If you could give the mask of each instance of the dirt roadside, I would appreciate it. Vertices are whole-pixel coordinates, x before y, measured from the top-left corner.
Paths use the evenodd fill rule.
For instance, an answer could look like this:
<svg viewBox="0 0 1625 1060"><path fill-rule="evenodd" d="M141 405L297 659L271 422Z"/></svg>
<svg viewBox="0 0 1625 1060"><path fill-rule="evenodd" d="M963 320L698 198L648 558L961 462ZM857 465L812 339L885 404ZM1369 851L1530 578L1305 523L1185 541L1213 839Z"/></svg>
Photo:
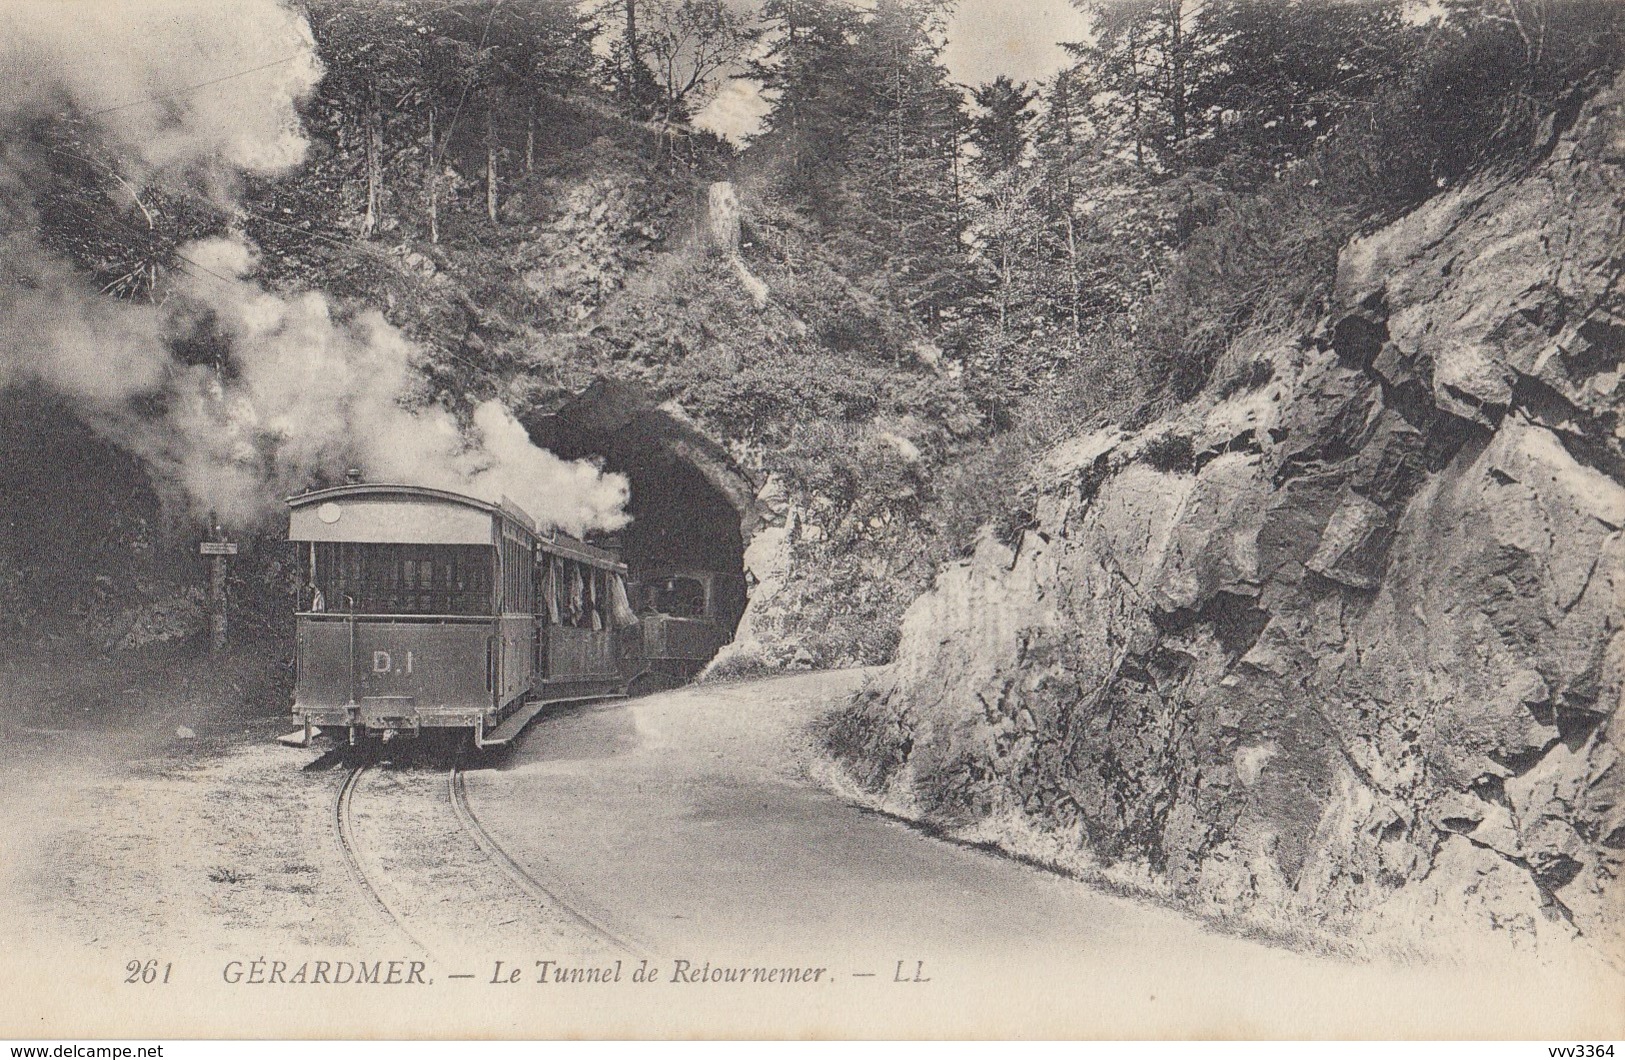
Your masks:
<svg viewBox="0 0 1625 1060"><path fill-rule="evenodd" d="M339 849L334 820L336 798L349 769L334 756L278 744L275 737L295 729L273 685L254 679L260 660L234 659L211 671L182 659L168 672L140 672L95 661L74 673L40 660L6 665L0 705L0 885L10 900L0 916L14 955L35 954L117 965L136 960L310 952L419 953L412 941L367 903ZM564 918L511 887L458 824L447 797L443 761L379 760L356 787L351 820L363 869L391 906L438 959L520 937L551 953L589 950Z"/></svg>

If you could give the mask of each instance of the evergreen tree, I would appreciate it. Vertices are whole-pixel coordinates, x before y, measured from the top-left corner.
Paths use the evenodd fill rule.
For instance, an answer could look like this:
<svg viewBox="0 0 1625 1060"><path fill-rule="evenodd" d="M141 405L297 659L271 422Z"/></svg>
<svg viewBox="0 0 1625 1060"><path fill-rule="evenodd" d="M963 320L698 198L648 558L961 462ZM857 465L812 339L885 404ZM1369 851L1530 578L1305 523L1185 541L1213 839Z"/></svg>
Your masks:
<svg viewBox="0 0 1625 1060"><path fill-rule="evenodd" d="M1199 15L1200 35L1212 42L1211 61L1191 90L1190 103L1209 132L1190 151L1190 162L1224 171L1226 183L1259 181L1277 175L1283 167L1306 157L1347 119L1368 117L1379 96L1407 80L1419 40L1406 21L1404 0L1380 0L1330 4L1314 0L1209 0Z"/></svg>
<svg viewBox="0 0 1625 1060"><path fill-rule="evenodd" d="M305 9L327 70L311 120L327 129L340 150L332 163L353 166L339 207L345 214L352 210L351 188L361 189L353 208L360 234L368 237L404 219L421 223L434 243L439 240L447 166L482 172L484 213L493 218L500 203L501 170L524 142L527 159L532 151L538 125L559 100L587 87L593 65L589 25L570 0L369 0L306 0Z"/></svg>
<svg viewBox="0 0 1625 1060"><path fill-rule="evenodd" d="M938 0L878 0L872 17L866 21L857 43L861 67L873 70L867 89L866 119L851 144L852 197L859 217L867 217L867 234L879 254L876 263L907 305L934 323L962 289L958 171L963 125L963 97L949 82L939 55L948 6Z"/></svg>
<svg viewBox="0 0 1625 1060"><path fill-rule="evenodd" d="M755 71L775 104L749 154L764 170L771 193L809 216L827 231L829 251L858 283L919 321L935 327L966 286L961 228L960 154L964 136L963 101L940 62L941 40L949 6L941 0L879 0L867 16L836 0L771 0L764 11L770 27L770 49Z"/></svg>
<svg viewBox="0 0 1625 1060"><path fill-rule="evenodd" d="M1037 116L1029 108L1039 93L1029 90L1026 83L1017 84L1006 75L1000 75L993 81L982 84L973 93L976 104L981 110L970 122L970 139L978 152L977 164L982 173L991 176L1013 168L1020 163L1031 141L1031 127Z"/></svg>
<svg viewBox="0 0 1625 1060"><path fill-rule="evenodd" d="M615 26L605 65L608 87L623 109L635 120L646 121L661 115L665 96L649 63L641 22L647 0L607 0L593 10L592 17L599 26Z"/></svg>
<svg viewBox="0 0 1625 1060"><path fill-rule="evenodd" d="M770 168L772 181L786 199L830 219L838 213L840 163L847 134L863 112L853 88L864 73L857 68L854 42L861 24L856 12L841 0L767 0L762 13L770 44L764 57L752 64L750 71L774 104L751 148L754 159Z"/></svg>
<svg viewBox="0 0 1625 1060"><path fill-rule="evenodd" d="M1079 56L1092 82L1093 94L1100 99L1098 133L1116 140L1142 171L1173 172L1180 168L1180 150L1203 126L1193 98L1211 56L1200 15L1205 5L1187 0L1074 0L1075 4L1092 16L1095 39L1091 44L1068 46Z"/></svg>

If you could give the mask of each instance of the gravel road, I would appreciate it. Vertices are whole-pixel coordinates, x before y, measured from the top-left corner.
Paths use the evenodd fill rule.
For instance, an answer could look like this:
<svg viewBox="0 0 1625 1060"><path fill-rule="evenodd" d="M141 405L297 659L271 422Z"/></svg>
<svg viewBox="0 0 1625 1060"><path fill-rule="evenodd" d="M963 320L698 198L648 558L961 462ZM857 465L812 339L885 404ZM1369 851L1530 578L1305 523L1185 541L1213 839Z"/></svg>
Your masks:
<svg viewBox="0 0 1625 1060"><path fill-rule="evenodd" d="M274 1036L658 1035L1488 1037L1591 1039L1620 1036L1620 982L1587 969L1544 966L1396 967L1317 958L1210 930L1194 919L918 831L837 797L815 778L829 775L807 728L866 678L852 671L691 688L643 699L555 710L536 721L511 750L464 767L460 790L443 756L378 758L348 787L349 861L333 827L351 769L344 762L272 743L283 719L198 723L200 739L80 733L4 740L9 767L0 783L7 948L0 956L0 1033ZM246 982L254 961L284 961L286 977L314 962L424 961L423 983L400 986ZM175 966L170 984L128 984L125 969L138 958Z"/></svg>

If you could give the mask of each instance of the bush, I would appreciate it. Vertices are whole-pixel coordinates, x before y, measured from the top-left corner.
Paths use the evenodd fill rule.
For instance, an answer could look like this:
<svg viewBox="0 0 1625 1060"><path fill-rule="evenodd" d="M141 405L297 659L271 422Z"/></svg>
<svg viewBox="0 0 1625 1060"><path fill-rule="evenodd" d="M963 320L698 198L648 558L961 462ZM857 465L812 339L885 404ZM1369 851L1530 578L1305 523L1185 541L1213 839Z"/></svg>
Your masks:
<svg viewBox="0 0 1625 1060"><path fill-rule="evenodd" d="M999 540L1009 541L1030 521L1030 465L1036 457L1031 436L1023 432L1003 433L966 451L940 470L934 482L926 517L937 539L932 550L933 565L970 554L982 527L992 527Z"/></svg>
<svg viewBox="0 0 1625 1060"><path fill-rule="evenodd" d="M1183 434L1170 432L1148 439L1141 451L1141 458L1156 471L1172 474L1186 474L1195 469L1195 451L1191 439Z"/></svg>
<svg viewBox="0 0 1625 1060"><path fill-rule="evenodd" d="M1230 371L1221 375L1216 381L1215 394L1221 401L1239 394L1257 390L1273 380L1275 373L1275 365L1266 357L1252 357Z"/></svg>
<svg viewBox="0 0 1625 1060"><path fill-rule="evenodd" d="M1149 384L1149 377L1142 360L1142 340L1129 325L1119 322L1089 335L1078 352L1058 368L1051 385L1020 404L1016 420L1035 452L1067 437L1111 423L1130 423L1138 417L1146 417L1146 408L1158 406L1161 397Z"/></svg>
<svg viewBox="0 0 1625 1060"><path fill-rule="evenodd" d="M787 668L784 661L772 657L759 645L727 645L722 651L702 673L699 679L700 683L740 680L772 676L781 673Z"/></svg>
<svg viewBox="0 0 1625 1060"><path fill-rule="evenodd" d="M1325 196L1316 166L1310 166L1254 194L1231 194L1215 212L1214 219L1196 231L1140 314L1140 333L1151 393L1164 390L1177 400L1188 400L1201 391L1228 345L1249 329L1299 330L1326 309L1341 248L1358 227L1361 213Z"/></svg>
<svg viewBox="0 0 1625 1060"><path fill-rule="evenodd" d="M825 751L845 768L863 789L872 794L881 793L897 771L907 764L913 748L912 734L905 718L894 717L883 702L874 693L860 692L847 703L827 715L815 726L814 735Z"/></svg>

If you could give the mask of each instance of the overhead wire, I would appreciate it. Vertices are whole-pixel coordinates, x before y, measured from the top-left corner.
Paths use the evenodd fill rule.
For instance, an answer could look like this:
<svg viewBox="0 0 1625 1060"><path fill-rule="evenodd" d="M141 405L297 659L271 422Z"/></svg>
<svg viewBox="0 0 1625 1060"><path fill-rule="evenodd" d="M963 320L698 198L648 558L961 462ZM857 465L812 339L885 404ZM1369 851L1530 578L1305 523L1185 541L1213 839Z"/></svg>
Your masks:
<svg viewBox="0 0 1625 1060"><path fill-rule="evenodd" d="M161 250L179 260L181 271L197 276L199 271L229 286L240 286L244 281L220 274L173 248L152 248ZM318 233L305 233L294 227L259 214L250 214L256 218L303 236L328 238L337 245L360 251L367 251L369 256L398 272L404 271L380 252L349 244ZM501 374L447 348L435 346L437 353L455 361L495 382L502 383L508 382ZM87 210L80 218L107 235L115 237L120 235L88 211L94 202L83 196L73 195ZM141 230L116 214L110 217L127 234L150 240L150 233Z"/></svg>
<svg viewBox="0 0 1625 1060"><path fill-rule="evenodd" d="M153 95L114 106L74 115L77 120L85 120L143 105L186 96L212 86L287 64L300 57L295 54L254 67L183 87L172 92ZM402 274L404 270L383 252L367 245L336 237L324 232L304 230L256 211L243 209L250 218L294 234L308 241L321 241L381 263ZM437 168L442 163L477 73L471 69L433 163ZM162 249L179 263L182 270L196 275L202 274L228 285L241 284L241 280L223 275L171 247ZM79 154L47 145L47 151L79 161L101 170L129 189L128 182L110 166ZM69 195L86 208L79 216L84 221L109 236L119 235L91 212L94 202L81 195ZM484 50L496 15L505 0L496 0L488 14L475 50L477 55ZM115 213L111 218L125 233L150 244L151 230L144 232ZM443 348L441 353L494 380L501 380L501 375ZM198 201L209 201L196 193L183 190L180 194ZM145 214L148 210L132 190L132 197Z"/></svg>
<svg viewBox="0 0 1625 1060"><path fill-rule="evenodd" d="M179 260L181 271L197 276L199 271L229 286L241 286L243 281L220 274L172 248L161 248L168 254ZM500 374L448 349L436 347L437 352L498 383L508 382ZM88 210L94 203L85 196L70 194L69 196L88 208L78 218L111 238L121 235ZM141 230L115 214L109 218L122 229L123 233L145 239L150 238L150 233ZM128 277L122 277L103 287L104 291Z"/></svg>
<svg viewBox="0 0 1625 1060"><path fill-rule="evenodd" d="M477 75L477 65L471 65L469 76L465 81L452 115L442 139L441 150L437 153L431 152L431 162L437 172L442 163L454 133L469 92ZM475 51L475 59L477 64L479 54L483 51L496 14L506 0L496 0L489 12Z"/></svg>
<svg viewBox="0 0 1625 1060"><path fill-rule="evenodd" d="M297 53L265 64L181 88L172 92L154 95L79 115L83 119L93 118L142 105L185 96L205 88L289 63L300 57Z"/></svg>
<svg viewBox="0 0 1625 1060"><path fill-rule="evenodd" d="M185 264L226 284L235 284L239 281L216 272L173 248L165 248L166 252ZM47 146L47 151L83 162L111 175L128 189L128 183L108 166L93 159L55 147ZM96 203L85 196L70 192L68 196L80 202L86 209L80 218L109 235L116 235L89 211ZM150 241L153 230L142 231L119 214L112 214L111 219L129 234L140 238L145 242ZM144 212L147 208L137 200Z"/></svg>

